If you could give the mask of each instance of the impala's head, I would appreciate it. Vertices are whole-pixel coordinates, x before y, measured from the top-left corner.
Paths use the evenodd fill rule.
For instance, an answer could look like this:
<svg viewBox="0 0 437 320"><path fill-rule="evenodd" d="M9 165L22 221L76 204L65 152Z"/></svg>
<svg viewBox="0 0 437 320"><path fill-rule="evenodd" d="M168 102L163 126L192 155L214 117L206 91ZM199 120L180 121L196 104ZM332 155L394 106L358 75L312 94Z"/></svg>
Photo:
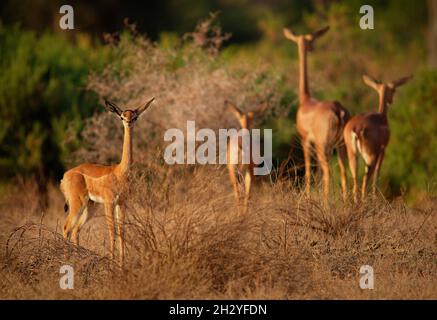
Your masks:
<svg viewBox="0 0 437 320"><path fill-rule="evenodd" d="M323 35L328 31L330 27L328 26L327 26L315 32L310 34L300 35L295 34L292 30L288 28L284 28L283 31L285 37L290 40L301 46L306 50L311 51L313 50L313 45L314 41Z"/></svg>
<svg viewBox="0 0 437 320"><path fill-rule="evenodd" d="M107 111L117 114L123 122L124 126L131 128L134 124L138 118L151 104L154 100L154 98L151 99L151 100L139 107L133 110L128 109L128 110L123 111L115 104L106 100L105 101L105 107Z"/></svg>
<svg viewBox="0 0 437 320"><path fill-rule="evenodd" d="M397 88L403 85L409 81L413 77L412 75L405 77L399 79L388 83L383 83L369 76L365 75L363 77L363 82L372 88L377 91L379 96L385 100L383 100L387 105L391 105L393 102L393 98Z"/></svg>
<svg viewBox="0 0 437 320"><path fill-rule="evenodd" d="M268 106L267 104L263 104L253 111L250 111L246 113L243 112L233 104L230 102L226 100L225 103L225 107L226 105L228 111L230 112L236 117L240 124L241 128L244 128L249 129L252 124L255 117L255 115L257 115L263 112Z"/></svg>
<svg viewBox="0 0 437 320"><path fill-rule="evenodd" d="M241 128L245 128L248 129L252 122L254 117L254 113L252 112L244 113L237 107L233 104L228 101L225 101L225 107L226 105L228 111L230 112L236 117L240 124Z"/></svg>

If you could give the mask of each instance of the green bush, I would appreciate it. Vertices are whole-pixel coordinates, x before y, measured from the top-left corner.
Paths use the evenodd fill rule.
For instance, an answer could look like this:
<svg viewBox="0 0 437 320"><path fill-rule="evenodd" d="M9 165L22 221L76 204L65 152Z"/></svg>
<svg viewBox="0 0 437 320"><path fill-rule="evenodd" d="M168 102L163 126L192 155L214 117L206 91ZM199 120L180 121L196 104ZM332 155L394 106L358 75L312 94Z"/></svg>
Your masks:
<svg viewBox="0 0 437 320"><path fill-rule="evenodd" d="M417 74L411 83L399 89L394 99L393 107L389 109L389 120L391 131L391 139L382 169L382 179L388 182L389 189L392 194L406 193L409 198L419 199L425 192L435 192L435 184L437 180L437 71L422 71Z"/></svg>
<svg viewBox="0 0 437 320"><path fill-rule="evenodd" d="M82 125L82 119L91 115L96 106L96 97L85 90L89 71L101 68L108 59L107 50L100 47L90 47L88 38L84 35L78 35L73 43L62 36L49 33L38 35L34 32L21 30L18 26L8 27L0 25L0 178L10 177L17 174L26 175L37 173L41 176L58 176L62 171L64 162L69 150L77 143L76 136Z"/></svg>
<svg viewBox="0 0 437 320"><path fill-rule="evenodd" d="M354 114L377 109L377 95L363 84L361 77L365 72L386 82L412 72L416 74L414 81L399 90L389 116L392 134L383 165L379 185L388 197L405 193L413 199L419 199L421 194L434 189L437 172L436 126L437 74L429 71L416 72L423 67L426 53L425 39L421 36L427 24L420 20L426 9L425 4L410 4L405 1L369 1L375 8L375 31L362 31L359 26L361 0L311 5L311 10L290 19L290 12L267 11L258 17L257 31L261 39L248 43L230 42L220 51L223 38L208 39L213 33L197 36L199 29L183 38L171 33L161 33L158 43L124 32L115 37L111 46L92 45L90 36L78 34L68 39L64 35L47 32L40 34L15 27L0 26L0 179L18 175L38 174L42 176L58 178L64 167L82 161L115 161L119 156L119 146L111 144L111 148L103 148L109 137L116 139L103 116L90 118L95 110L101 110L96 97L112 99L124 106L136 105L153 95L157 97L156 106L150 114L150 122L142 122L144 134L150 134L150 139L136 139L140 150L146 149L144 145L163 141L150 128L152 121L161 128L176 127L193 118L201 125L215 128L237 125L223 108L223 99L232 100L246 110L253 108L260 100L269 100L272 109L259 125L273 129L274 164L278 165L290 155L298 175L302 175L302 156L295 128L295 115L297 108L298 68L297 47L283 38L282 27L289 24L298 33L312 31L326 24L331 26L329 33L318 41L308 59L311 93L319 100L338 100ZM407 21L416 21L406 33L401 31ZM338 169L333 167L334 181L338 185ZM100 130L97 136L92 135L96 127Z"/></svg>

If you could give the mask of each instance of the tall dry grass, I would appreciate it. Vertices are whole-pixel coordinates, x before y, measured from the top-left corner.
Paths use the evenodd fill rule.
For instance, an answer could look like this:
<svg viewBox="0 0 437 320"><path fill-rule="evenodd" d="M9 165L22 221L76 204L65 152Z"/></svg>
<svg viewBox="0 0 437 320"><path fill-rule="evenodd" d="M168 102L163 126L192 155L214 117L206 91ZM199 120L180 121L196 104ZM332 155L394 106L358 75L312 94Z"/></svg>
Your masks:
<svg viewBox="0 0 437 320"><path fill-rule="evenodd" d="M136 166L132 175L132 185L127 213L127 259L125 267L121 270L109 259L106 228L102 209L96 206L92 218L81 232L81 247L76 247L64 241L59 233L63 217L62 198L56 188L51 189L51 207L42 215L27 209L33 206L21 206L13 194L2 201L0 275L0 298L22 298L163 299L177 298L184 299L295 299L299 298L332 299L379 299L383 298L418 299L435 299L437 295L437 220L434 202L424 203L418 208L408 208L400 201L390 203L379 197L358 205L334 203L326 210L316 193L310 200L287 183L264 180L256 182L248 216L238 216L225 167L178 168L169 172L166 166L157 164L152 166ZM66 263L75 268L75 290L61 290L59 286L59 268ZM359 270L362 265L371 265L375 272L375 290L363 290L359 288ZM36 201L35 193L28 201Z"/></svg>

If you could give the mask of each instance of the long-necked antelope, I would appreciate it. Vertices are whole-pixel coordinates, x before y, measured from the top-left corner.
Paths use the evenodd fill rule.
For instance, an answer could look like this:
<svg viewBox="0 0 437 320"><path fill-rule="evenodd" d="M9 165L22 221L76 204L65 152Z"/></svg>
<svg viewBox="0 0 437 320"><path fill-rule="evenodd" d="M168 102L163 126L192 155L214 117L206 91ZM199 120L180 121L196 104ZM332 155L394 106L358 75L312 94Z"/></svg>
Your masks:
<svg viewBox="0 0 437 320"><path fill-rule="evenodd" d="M116 114L122 121L124 128L124 135L122 155L120 163L108 166L89 163L82 164L67 171L64 175L61 181L60 186L66 200L65 211L69 210L63 229L63 237L78 245L79 241L79 235L81 228L86 222L88 218L88 204L90 200L95 202L104 204L106 221L109 233L111 258L114 258L115 232L114 215L117 227L120 249L120 264L123 265L124 259L124 240L123 227L125 215L123 205L127 195L123 193L125 189L127 181L127 176L133 161L132 156L132 137L134 124L138 118L150 105L154 98L136 109L123 111L113 103L105 101L105 106L108 111Z"/></svg>
<svg viewBox="0 0 437 320"><path fill-rule="evenodd" d="M254 162L252 151L254 141L246 140L251 142L249 145L245 146L243 141L243 137L239 136L238 137L237 147L232 146L231 140L227 142L227 166L229 173L230 180L234 190L234 193L237 206L240 204L240 198L239 185L237 173L238 171L244 178L244 190L243 213L247 213L249 198L250 200L251 186L254 174L254 169L256 166ZM225 105L227 106L227 110L233 114L240 124L243 135L245 134L249 135L249 131L253 122L255 115L263 112L266 108L267 104L262 105L256 110L245 113L233 104L225 100ZM244 163L241 161L237 164L230 160L234 159L237 161L247 158L249 163Z"/></svg>
<svg viewBox="0 0 437 320"><path fill-rule="evenodd" d="M412 78L412 76L405 77L389 83L382 83L364 74L363 79L366 84L377 91L379 98L379 103L378 112L371 112L354 116L350 120L346 125L344 131L344 138L347 150L349 165L353 180L353 193L354 201L357 202L357 157L359 153L364 160L366 173L363 178L362 187L362 197L364 198L366 192L368 180L373 176L373 181L372 186L375 195L378 175L381 167L387 145L389 141L390 133L387 115L388 106L392 104L394 95L398 87L404 84Z"/></svg>
<svg viewBox="0 0 437 320"><path fill-rule="evenodd" d="M299 79L299 107L297 113L296 122L297 130L300 136L304 154L305 168L306 194L310 194L310 183L311 175L310 171L311 157L311 144L315 144L317 159L323 173L324 191L324 199L326 204L329 191L330 180L329 163L329 157L333 149L337 148L340 169L343 198L346 197L346 171L345 167L346 155L343 138L343 129L350 116L348 111L338 101L317 101L311 97L308 83L307 68L307 52L313 50L313 42L329 30L328 26L311 34L301 35L296 35L292 30L285 28L283 31L286 38L296 43L299 51L300 74Z"/></svg>

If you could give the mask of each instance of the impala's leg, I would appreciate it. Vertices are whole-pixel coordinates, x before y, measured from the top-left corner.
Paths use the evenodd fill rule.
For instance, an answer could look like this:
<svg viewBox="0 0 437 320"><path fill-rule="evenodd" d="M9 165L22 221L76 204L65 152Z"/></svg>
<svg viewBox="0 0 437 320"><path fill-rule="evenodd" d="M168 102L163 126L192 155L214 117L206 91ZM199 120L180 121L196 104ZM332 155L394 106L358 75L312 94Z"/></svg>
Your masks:
<svg viewBox="0 0 437 320"><path fill-rule="evenodd" d="M87 191L85 181L82 175L77 173L73 173L66 176L64 176L61 187L63 191L68 208L68 214L63 227L63 236L65 240L70 240L72 232L85 207L83 206L88 202L87 195Z"/></svg>
<svg viewBox="0 0 437 320"><path fill-rule="evenodd" d="M238 180L235 171L235 165L231 164L228 163L227 167L229 172L229 177L234 190L234 194L237 207L238 207L239 203L239 195L238 184Z"/></svg>
<svg viewBox="0 0 437 320"><path fill-rule="evenodd" d="M115 233L113 217L114 208L114 204L111 202L106 202L104 203L105 211L105 216L109 234L110 248L111 258L114 259L114 251Z"/></svg>
<svg viewBox="0 0 437 320"><path fill-rule="evenodd" d="M329 185L330 181L329 172L329 166L327 154L326 149L322 146L317 144L316 148L318 161L321 167L323 175L324 193L324 200L325 204L327 204L329 192Z"/></svg>
<svg viewBox="0 0 437 320"><path fill-rule="evenodd" d="M115 210L116 217L117 229L119 240L120 260L120 266L123 266L124 262L124 252L125 248L124 239L124 225L125 217L124 206L123 209L120 205L116 205Z"/></svg>
<svg viewBox="0 0 437 320"><path fill-rule="evenodd" d="M73 229L71 236L72 238L72 242L76 244L77 245L79 245L79 234L82 227L86 222L88 218L88 210L87 203L85 203L82 207L83 209L81 210L82 212L76 224Z"/></svg>
<svg viewBox="0 0 437 320"><path fill-rule="evenodd" d="M376 191L377 181L379 174L381 166L384 156L385 151L383 148L380 153L376 162L375 170L373 178L372 189L373 196L377 195L376 194Z"/></svg>
<svg viewBox="0 0 437 320"><path fill-rule="evenodd" d="M247 213L249 199L250 199L251 184L252 178L252 170L250 167L247 171L246 169L245 178L245 189L244 208L244 213Z"/></svg>
<svg viewBox="0 0 437 320"><path fill-rule="evenodd" d="M344 201L346 201L347 193L347 183L346 170L345 165L347 157L346 147L344 145L337 148L338 155L338 158L340 170L341 178L342 196Z"/></svg>
<svg viewBox="0 0 437 320"><path fill-rule="evenodd" d="M311 148L310 150L311 144L309 140L310 139L302 139L302 146L304 155L305 169L305 191L308 197L310 195L310 191L311 171Z"/></svg>
<svg viewBox="0 0 437 320"><path fill-rule="evenodd" d="M64 224L63 231L63 235L64 239L69 240L71 239L72 233L82 212L84 208L84 207L80 198L78 197L71 197L68 201L69 211L68 215Z"/></svg>
<svg viewBox="0 0 437 320"><path fill-rule="evenodd" d="M362 187L362 199L364 200L366 193L368 180L370 179L375 169L375 161L371 161L370 165L368 165L366 164L365 170L365 174L363 178Z"/></svg>
<svg viewBox="0 0 437 320"><path fill-rule="evenodd" d="M348 161L351 174L353 182L353 199L355 203L358 201L358 194L357 175L357 156L352 149L353 148L347 148Z"/></svg>

